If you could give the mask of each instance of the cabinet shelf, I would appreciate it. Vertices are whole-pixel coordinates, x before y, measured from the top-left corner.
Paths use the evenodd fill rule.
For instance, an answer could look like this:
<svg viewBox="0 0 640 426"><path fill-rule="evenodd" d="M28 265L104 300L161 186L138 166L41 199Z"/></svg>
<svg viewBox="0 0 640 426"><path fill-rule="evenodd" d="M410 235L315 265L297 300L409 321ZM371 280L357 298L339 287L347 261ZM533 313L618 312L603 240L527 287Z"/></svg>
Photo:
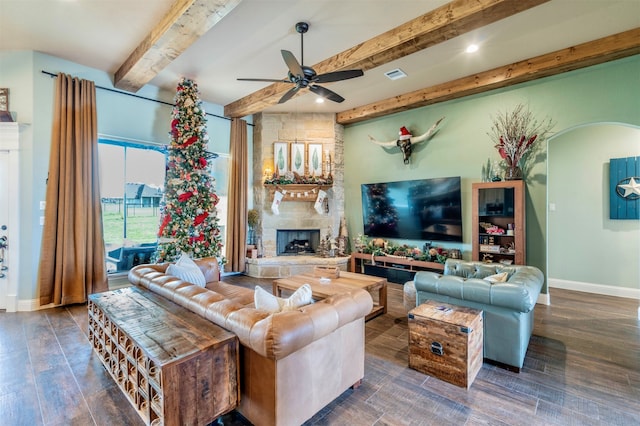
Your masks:
<svg viewBox="0 0 640 426"><path fill-rule="evenodd" d="M525 181L504 181L496 182L473 183L472 188L472 228L473 232L472 255L474 260L498 262L502 260L516 264L525 264L526 258L525 250L526 244L525 238L526 234L525 223ZM481 223L489 223L505 230L514 229L513 235L487 233ZM516 250L514 252L496 251L498 246L504 248L508 246ZM483 250L481 245L491 244L497 248L493 251Z"/></svg>
<svg viewBox="0 0 640 426"><path fill-rule="evenodd" d="M516 254L517 253L501 252L495 252L479 250L480 253L485 253L494 255L507 256L515 256Z"/></svg>

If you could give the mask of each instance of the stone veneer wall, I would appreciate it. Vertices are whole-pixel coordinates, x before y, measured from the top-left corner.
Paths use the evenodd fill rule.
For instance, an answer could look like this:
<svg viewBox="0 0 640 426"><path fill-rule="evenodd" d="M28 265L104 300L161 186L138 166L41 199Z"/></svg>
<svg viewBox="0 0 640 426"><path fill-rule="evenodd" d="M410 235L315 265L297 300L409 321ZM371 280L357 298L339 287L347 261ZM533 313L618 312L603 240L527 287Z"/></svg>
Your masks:
<svg viewBox="0 0 640 426"><path fill-rule="evenodd" d="M321 238L331 232L331 237L337 237L339 230L340 220L344 215L344 127L335 121L335 114L321 113L262 113L254 116L253 149L254 206L261 214L261 223L256 231L262 238L265 258L276 256L276 229L320 229ZM296 201L285 198L280 204L278 216L273 213L271 207L274 198L263 184L264 172L266 168L274 169L273 142L296 142L301 143L314 143L323 145L323 152L329 150L332 162L333 187L327 191L329 203L329 213L320 214L315 210L313 201Z"/></svg>

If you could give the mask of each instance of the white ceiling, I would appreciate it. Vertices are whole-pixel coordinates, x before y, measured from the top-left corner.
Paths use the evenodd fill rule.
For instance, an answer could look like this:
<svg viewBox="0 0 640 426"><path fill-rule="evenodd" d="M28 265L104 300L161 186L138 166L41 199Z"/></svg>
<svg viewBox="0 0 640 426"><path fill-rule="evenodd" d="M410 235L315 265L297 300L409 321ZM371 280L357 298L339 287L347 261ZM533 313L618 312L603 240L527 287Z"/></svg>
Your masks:
<svg viewBox="0 0 640 426"><path fill-rule="evenodd" d="M182 75L194 79L200 88L202 99L217 104L226 105L270 84L237 81L236 78L285 78L287 70L280 53L280 49L291 50L300 61L300 37L295 30L295 22L308 21L311 27L304 37L304 64L310 66L447 3L443 0L409 1L405 0L242 0L239 5L149 83L173 92ZM321 105L314 103L315 95L308 93L281 105L270 107L267 111L308 111L339 112L539 55L635 28L640 27L640 0L553 0L540 6L366 72L364 77L325 85L347 99L341 105L328 101ZM113 74L171 6L174 0L0 0L0 50L35 50ZM382 74L398 67L408 74L407 78L391 81ZM478 53L468 54L463 51L472 42L480 46Z"/></svg>

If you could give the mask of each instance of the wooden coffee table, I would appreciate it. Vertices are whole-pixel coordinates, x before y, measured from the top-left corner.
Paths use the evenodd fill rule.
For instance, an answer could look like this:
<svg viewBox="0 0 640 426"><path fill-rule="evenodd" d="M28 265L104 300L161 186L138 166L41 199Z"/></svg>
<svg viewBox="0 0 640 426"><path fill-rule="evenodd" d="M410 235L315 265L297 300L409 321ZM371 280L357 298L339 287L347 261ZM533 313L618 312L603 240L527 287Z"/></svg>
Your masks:
<svg viewBox="0 0 640 426"><path fill-rule="evenodd" d="M377 302L374 297L374 305L371 312L365 318L366 321L387 312L387 280L383 278L356 273L340 271L340 278L331 278L329 282L311 273L307 273L274 280L273 285L273 294L277 296L282 296L282 290L295 291L304 284L309 284L312 290L312 294L315 299L323 299L335 294L347 292L355 288L363 289L371 293L377 291Z"/></svg>

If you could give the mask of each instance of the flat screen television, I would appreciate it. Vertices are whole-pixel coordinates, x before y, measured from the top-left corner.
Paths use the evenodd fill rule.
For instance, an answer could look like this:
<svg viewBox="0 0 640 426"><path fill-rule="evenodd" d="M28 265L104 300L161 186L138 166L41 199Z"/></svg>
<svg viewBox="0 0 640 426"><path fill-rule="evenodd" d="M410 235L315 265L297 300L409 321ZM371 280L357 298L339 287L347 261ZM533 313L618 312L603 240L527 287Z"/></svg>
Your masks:
<svg viewBox="0 0 640 426"><path fill-rule="evenodd" d="M361 184L364 234L370 237L390 238L414 240L428 240L462 242L461 177L437 178L366 184Z"/></svg>

